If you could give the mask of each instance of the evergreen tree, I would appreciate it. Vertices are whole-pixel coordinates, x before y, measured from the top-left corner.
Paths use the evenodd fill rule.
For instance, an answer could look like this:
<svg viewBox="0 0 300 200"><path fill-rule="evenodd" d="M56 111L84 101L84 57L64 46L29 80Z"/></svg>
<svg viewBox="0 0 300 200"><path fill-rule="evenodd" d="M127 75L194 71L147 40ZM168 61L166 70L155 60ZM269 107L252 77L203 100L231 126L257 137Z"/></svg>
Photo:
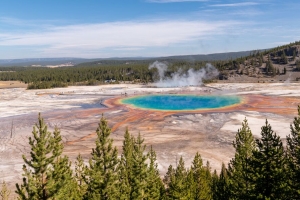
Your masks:
<svg viewBox="0 0 300 200"><path fill-rule="evenodd" d="M173 180L175 175L175 170L171 164L168 168L166 175L164 176L163 183L165 184L166 188L166 193L165 193L167 197L170 196L170 191L169 187L171 183L171 180Z"/></svg>
<svg viewBox="0 0 300 200"><path fill-rule="evenodd" d="M2 184L0 192L0 199L3 200L9 200L10 194L11 193L9 189L8 189L5 181L3 181Z"/></svg>
<svg viewBox="0 0 300 200"><path fill-rule="evenodd" d="M235 156L230 162L228 166L228 173L230 181L231 196L235 199L248 199L250 193L248 192L252 190L251 184L249 182L251 174L251 159L253 150L256 148L255 141L246 119L244 119L241 130L240 128L235 136L235 140L233 143L235 150Z"/></svg>
<svg viewBox="0 0 300 200"><path fill-rule="evenodd" d="M286 56L285 51L282 51L281 57L281 61L283 64L287 64L288 62L288 60Z"/></svg>
<svg viewBox="0 0 300 200"><path fill-rule="evenodd" d="M38 123L34 126L32 131L33 137L29 137L29 143L31 147L30 158L28 160L24 154L23 159L25 163L23 166L24 175L23 181L22 185L16 184L17 189L16 192L18 195L19 199L44 200L53 198L58 194L64 189L66 182L63 184L60 183L61 181L60 177L55 176L62 172L56 171L55 165L56 167L55 163L62 153L63 147L59 130L56 127L53 133L49 132L45 123L43 119L39 113L38 119Z"/></svg>
<svg viewBox="0 0 300 200"><path fill-rule="evenodd" d="M294 61L296 57L296 50L293 50L293 55L292 60Z"/></svg>
<svg viewBox="0 0 300 200"><path fill-rule="evenodd" d="M139 133L137 138L136 138L134 142L133 155L132 176L133 178L131 188L132 186L132 191L131 198L134 199L145 199L148 197L147 188L148 172L146 160L147 160L147 156L144 153L146 146L142 144L144 141Z"/></svg>
<svg viewBox="0 0 300 200"><path fill-rule="evenodd" d="M217 181L215 187L215 195L213 199L216 200L226 200L230 199L230 195L229 180L227 170L224 163L222 163L222 166L219 178L214 180Z"/></svg>
<svg viewBox="0 0 300 200"><path fill-rule="evenodd" d="M291 199L300 199L300 106L298 106L298 116L294 118L293 124L290 125L290 129L291 131L290 135L287 136L287 150L289 169L290 167L289 173L289 177L290 181L289 182L289 186L291 189L290 194L291 192Z"/></svg>
<svg viewBox="0 0 300 200"><path fill-rule="evenodd" d="M65 157L60 157L56 159L55 163L53 165L52 174L51 172L52 178L52 180L56 183L56 187L62 188L58 191L58 192L54 194L54 199L70 199L77 200L82 199L78 190L77 187L78 186L76 180L73 176L73 172L71 169L71 163L68 158L69 157L63 156Z"/></svg>
<svg viewBox="0 0 300 200"><path fill-rule="evenodd" d="M92 157L89 161L88 177L87 182L88 187L84 199L115 199L119 196L118 191L119 191L118 186L117 166L118 162L117 153L117 149L112 147L113 140L109 138L111 130L108 126L106 119L102 116L100 122L96 131L97 135L96 144L96 148L92 150L92 154L91 152Z"/></svg>
<svg viewBox="0 0 300 200"><path fill-rule="evenodd" d="M203 166L203 162L200 154L197 152L192 163L191 172L193 173L194 183L195 181L194 194L194 199L197 200L211 199L211 188L210 184L211 184L209 167L209 163L208 162L206 167Z"/></svg>
<svg viewBox="0 0 300 200"><path fill-rule="evenodd" d="M152 145L148 154L148 157L150 161L148 169L147 186L147 190L146 192L148 195L146 199L152 200L159 199L164 195L164 187L161 179L160 178L159 173L158 166L156 162L156 154L154 150L152 149Z"/></svg>
<svg viewBox="0 0 300 200"><path fill-rule="evenodd" d="M130 134L128 130L128 128L127 127L124 136L121 158L119 168L119 172L120 192L120 199L131 199L133 179L133 157L134 143L134 139Z"/></svg>
<svg viewBox="0 0 300 200"><path fill-rule="evenodd" d="M192 170L187 170L187 172L186 179L184 185L185 183L186 196L185 196L181 199L195 199L196 197L196 186L197 188L196 181L194 179L194 175Z"/></svg>
<svg viewBox="0 0 300 200"><path fill-rule="evenodd" d="M212 185L211 183L212 198L213 200L217 200L220 199L219 196L218 183L219 185L219 177L216 171L215 169L212 175Z"/></svg>
<svg viewBox="0 0 300 200"><path fill-rule="evenodd" d="M181 156L177 167L178 168L176 168L174 176L171 176L170 185L169 183L168 197L171 199L188 199L188 192L186 188L187 172L185 168L183 159Z"/></svg>
<svg viewBox="0 0 300 200"><path fill-rule="evenodd" d="M255 175L251 181L254 186L254 191L253 196L257 199L286 199L287 195L286 190L287 190L286 169L286 161L285 154L282 142L280 139L272 129L271 125L269 125L267 119L265 125L261 129L261 139L257 139L256 142L258 148L255 150L253 152L252 168Z"/></svg>
<svg viewBox="0 0 300 200"><path fill-rule="evenodd" d="M78 191L78 195L81 199L85 195L87 188L86 180L87 180L86 174L87 172L87 168L84 163L82 156L81 157L80 153L76 159L75 164L75 178L77 182Z"/></svg>

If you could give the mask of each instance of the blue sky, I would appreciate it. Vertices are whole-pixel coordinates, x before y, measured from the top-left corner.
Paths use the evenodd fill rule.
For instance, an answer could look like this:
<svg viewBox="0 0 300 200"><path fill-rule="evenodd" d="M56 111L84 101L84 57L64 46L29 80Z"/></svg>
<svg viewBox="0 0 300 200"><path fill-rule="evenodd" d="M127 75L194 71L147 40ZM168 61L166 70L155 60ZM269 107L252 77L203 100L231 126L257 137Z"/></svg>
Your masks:
<svg viewBox="0 0 300 200"><path fill-rule="evenodd" d="M1 0L0 13L0 59L27 58L52 57L73 57L92 58L125 57L146 56L144 57L196 54L205 54L260 49L269 48L300 40L300 1L292 0L281 1L277 0L252 0L247 1L229 0L220 1L216 0L87 0Z"/></svg>

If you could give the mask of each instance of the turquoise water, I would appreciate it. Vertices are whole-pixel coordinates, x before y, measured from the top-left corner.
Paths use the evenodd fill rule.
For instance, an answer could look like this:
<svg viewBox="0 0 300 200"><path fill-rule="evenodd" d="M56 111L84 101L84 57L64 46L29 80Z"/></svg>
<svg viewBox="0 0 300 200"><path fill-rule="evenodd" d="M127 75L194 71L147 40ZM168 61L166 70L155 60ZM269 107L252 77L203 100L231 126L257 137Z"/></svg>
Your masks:
<svg viewBox="0 0 300 200"><path fill-rule="evenodd" d="M140 96L129 98L123 99L120 101L124 104L132 105L139 108L149 109L174 111L187 110L210 109L220 108L236 104L241 103L241 98L237 96L208 96L186 95L149 95L145 96Z"/></svg>

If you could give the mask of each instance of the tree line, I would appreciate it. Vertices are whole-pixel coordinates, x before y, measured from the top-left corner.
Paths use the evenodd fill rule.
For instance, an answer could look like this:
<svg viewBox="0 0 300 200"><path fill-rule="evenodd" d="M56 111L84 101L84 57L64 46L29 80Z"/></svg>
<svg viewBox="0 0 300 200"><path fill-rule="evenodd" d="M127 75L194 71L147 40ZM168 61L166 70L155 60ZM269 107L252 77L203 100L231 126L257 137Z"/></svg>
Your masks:
<svg viewBox="0 0 300 200"><path fill-rule="evenodd" d="M110 137L111 131L105 118L101 118L96 131L97 135L94 148L92 149L90 159L86 162L79 153L75 163L74 171L69 157L62 155L63 145L59 129L55 128L53 132L49 132L43 118L39 115L37 124L33 127L32 136L28 138L31 149L29 158L23 154L23 180L16 184L16 194L18 199L26 200L71 199L161 199L165 200L172 199L218 200L241 199L300 199L300 106L298 106L298 113L290 126L290 133L287 137L287 143L285 148L279 136L274 132L267 120L261 128L261 138L254 139L246 118L242 123L242 127L237 131L233 144L235 155L226 166L223 162L221 172L212 171L209 162L204 164L200 154L196 153L191 166L187 168L181 156L176 166L170 165L164 177L160 177L155 151L151 146L147 152L141 133L136 138L126 129L123 142L122 151L120 157ZM4 182L0 194L1 199L9 199L10 192Z"/></svg>
<svg viewBox="0 0 300 200"><path fill-rule="evenodd" d="M103 84L109 80L113 80L117 83L125 81L143 83L147 83L155 81L156 69L148 69L149 64L156 60L137 60L123 61L104 60L79 64L75 66L69 67L50 68L44 67L0 67L0 81L20 81L28 84L28 89L44 89L58 87L65 87L73 85L96 85ZM289 62L288 55L293 60L295 59L297 54L300 54L292 47L295 45L299 45L300 41L296 41L296 42L263 51L254 51L247 56L234 59L207 61L182 60L174 58L165 60L168 64L168 69L165 74L167 77L181 69L181 73L186 73L187 70L191 68L198 70L203 67L208 61L220 71L220 76L216 79L222 79L227 76L228 72L236 71L237 73L244 74L251 76L249 72L251 68L260 68L264 62L267 66L262 73L268 76L274 76L279 74L283 74L286 72L281 72L273 67L272 63L286 64ZM299 70L299 61L296 64L296 70ZM244 66L244 70L241 70L241 66Z"/></svg>

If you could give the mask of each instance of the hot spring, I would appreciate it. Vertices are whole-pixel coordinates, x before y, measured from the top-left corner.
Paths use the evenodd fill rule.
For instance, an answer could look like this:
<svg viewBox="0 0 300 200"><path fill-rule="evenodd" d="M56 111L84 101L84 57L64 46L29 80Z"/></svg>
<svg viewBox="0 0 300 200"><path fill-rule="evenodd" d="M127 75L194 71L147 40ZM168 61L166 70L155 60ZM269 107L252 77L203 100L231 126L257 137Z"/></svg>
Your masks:
<svg viewBox="0 0 300 200"><path fill-rule="evenodd" d="M241 97L235 96L213 96L207 95L209 96L191 95L146 95L144 96L139 96L122 99L121 103L125 104L130 105L137 108L146 109L166 111L187 111L198 110L217 109L226 107L241 103L242 100Z"/></svg>

